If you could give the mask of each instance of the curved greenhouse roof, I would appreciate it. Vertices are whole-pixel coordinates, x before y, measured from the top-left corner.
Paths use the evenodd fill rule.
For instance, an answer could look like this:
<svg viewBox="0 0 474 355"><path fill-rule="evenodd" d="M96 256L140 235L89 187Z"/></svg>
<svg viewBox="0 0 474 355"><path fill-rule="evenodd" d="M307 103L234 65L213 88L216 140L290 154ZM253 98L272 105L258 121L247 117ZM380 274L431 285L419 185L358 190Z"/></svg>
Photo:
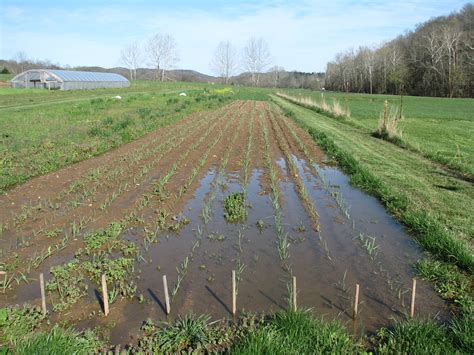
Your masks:
<svg viewBox="0 0 474 355"><path fill-rule="evenodd" d="M62 70L40 69L32 69L19 74L11 80L12 86L18 88L41 88L67 90L84 89L107 88L120 88L130 86L130 82L126 78L121 75L114 73L75 71Z"/></svg>
<svg viewBox="0 0 474 355"><path fill-rule="evenodd" d="M79 71L55 70L49 70L47 71L59 77L63 81L104 81L113 82L117 81L128 82L126 78L121 75L114 73L93 72Z"/></svg>

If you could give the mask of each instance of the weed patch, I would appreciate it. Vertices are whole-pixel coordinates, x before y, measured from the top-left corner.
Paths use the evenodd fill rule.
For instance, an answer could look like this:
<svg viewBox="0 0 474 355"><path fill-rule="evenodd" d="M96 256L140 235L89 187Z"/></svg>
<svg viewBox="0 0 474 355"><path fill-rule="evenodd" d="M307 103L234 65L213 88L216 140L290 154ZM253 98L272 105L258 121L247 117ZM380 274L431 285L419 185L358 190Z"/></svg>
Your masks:
<svg viewBox="0 0 474 355"><path fill-rule="evenodd" d="M247 216L246 201L245 194L241 192L237 192L227 196L224 200L224 216L227 221L232 223L235 222L244 222Z"/></svg>

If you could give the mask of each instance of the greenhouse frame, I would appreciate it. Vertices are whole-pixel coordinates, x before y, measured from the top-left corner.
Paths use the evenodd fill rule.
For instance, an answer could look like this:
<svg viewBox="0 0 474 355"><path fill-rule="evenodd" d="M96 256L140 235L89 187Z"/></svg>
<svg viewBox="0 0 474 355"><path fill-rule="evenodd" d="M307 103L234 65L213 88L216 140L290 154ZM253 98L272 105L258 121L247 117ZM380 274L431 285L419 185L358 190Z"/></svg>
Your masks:
<svg viewBox="0 0 474 355"><path fill-rule="evenodd" d="M75 90L86 89L109 88L122 88L131 86L129 80L121 75L114 73L75 71L44 69L32 69L21 73L15 76L11 81L12 87L17 88L40 88L52 90Z"/></svg>

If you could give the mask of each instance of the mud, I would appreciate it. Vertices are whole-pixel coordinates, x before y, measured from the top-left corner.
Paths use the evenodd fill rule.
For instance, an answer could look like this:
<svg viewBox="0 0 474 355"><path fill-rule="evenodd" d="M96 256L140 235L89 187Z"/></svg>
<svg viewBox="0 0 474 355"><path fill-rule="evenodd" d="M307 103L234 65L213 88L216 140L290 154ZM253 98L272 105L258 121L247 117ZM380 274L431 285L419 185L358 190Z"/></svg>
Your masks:
<svg viewBox="0 0 474 355"><path fill-rule="evenodd" d="M288 281L296 275L298 306L312 309L315 314L340 320L356 333L371 332L408 312L413 265L422 255L421 250L400 224L388 215L377 200L350 186L347 177L336 168L323 165L326 158L307 134L286 118L273 111L265 102L234 102L221 110L192 116L119 149L44 177L37 178L2 197L2 221L13 221L21 211L21 205L31 204L37 194L42 199L55 199L60 191L68 189L74 181L86 177L92 169L103 167L112 172L123 155L133 150L149 152L161 141L183 133L181 143L164 154L160 152L144 154L143 159L128 164L126 171L102 184L97 180L93 205L103 203L111 193L125 184L129 185L104 209L83 206L57 211L38 211L33 218L4 232L0 245L10 251L1 255L3 263L19 260L13 272L25 270L24 263L56 240L40 234L31 238L26 246L17 241L44 225L63 229L79 217L91 217L82 230L67 242L66 247L56 252L27 274L29 283L15 281L5 294L0 294L0 306L27 302L39 304L38 272L44 272L48 281L50 267L73 259L85 233L101 228L116 220L121 220L125 227L120 238L136 243L140 248L133 275L128 275L137 285L136 298L119 300L111 305L111 313L106 319L101 313L98 286L90 283L88 295L66 312L51 314L53 321L67 320L79 328L101 326L110 327L111 341L117 345L135 341L141 323L146 319L171 320L188 312L209 314L214 318L231 317L231 271L236 270L239 277L237 303L238 311L271 312L288 307ZM282 220L289 244L289 260L281 261L277 246L275 215L270 196L269 173L264 162L263 124L268 127L271 157L278 172ZM448 318L446 306L429 284L419 281L417 292L417 313L437 317L441 322ZM226 223L222 202L231 192L246 191L248 215L244 223ZM190 222L177 232L157 229L158 210L169 212L168 222L175 216L185 216ZM162 275L166 276L172 297L170 316L165 315ZM359 313L356 323L351 320L355 283L361 286ZM165 186L166 198L160 200L154 192L158 181L171 171L173 176ZM297 185L304 187L318 215L317 224L308 213L308 205L302 199ZM156 243L145 243L145 229L156 231ZM61 194L61 204L66 204L80 193ZM289 160L294 163L298 174L290 174ZM203 206L209 206L207 217L203 217ZM163 155L152 165L158 154ZM149 170L139 174L148 165Z"/></svg>

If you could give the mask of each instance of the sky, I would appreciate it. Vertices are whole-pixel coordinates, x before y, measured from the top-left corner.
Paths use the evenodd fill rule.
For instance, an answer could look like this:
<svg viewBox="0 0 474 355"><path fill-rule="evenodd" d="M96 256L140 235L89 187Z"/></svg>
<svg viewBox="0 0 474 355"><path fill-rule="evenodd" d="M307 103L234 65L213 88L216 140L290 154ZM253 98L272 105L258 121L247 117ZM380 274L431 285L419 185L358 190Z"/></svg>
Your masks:
<svg viewBox="0 0 474 355"><path fill-rule="evenodd" d="M262 37L268 43L272 58L272 65L282 66L287 70L296 70L309 72L324 71L327 63L339 52L362 45L374 46L391 39L433 17L444 15L460 10L468 0L403 0L397 1L375 0L335 0L261 1L216 1L202 0L198 1L122 0L109 1L91 0L74 1L42 0L0 0L0 59L12 59L18 51L23 51L31 59L48 59L55 63L72 65L113 67L121 65L119 60L121 49L136 41L144 44L153 34L164 33L172 35L176 39L180 60L175 67L186 69L192 69L212 75L210 62L219 41L228 40L238 48L243 48L249 37ZM149 62L144 58L143 67Z"/></svg>

